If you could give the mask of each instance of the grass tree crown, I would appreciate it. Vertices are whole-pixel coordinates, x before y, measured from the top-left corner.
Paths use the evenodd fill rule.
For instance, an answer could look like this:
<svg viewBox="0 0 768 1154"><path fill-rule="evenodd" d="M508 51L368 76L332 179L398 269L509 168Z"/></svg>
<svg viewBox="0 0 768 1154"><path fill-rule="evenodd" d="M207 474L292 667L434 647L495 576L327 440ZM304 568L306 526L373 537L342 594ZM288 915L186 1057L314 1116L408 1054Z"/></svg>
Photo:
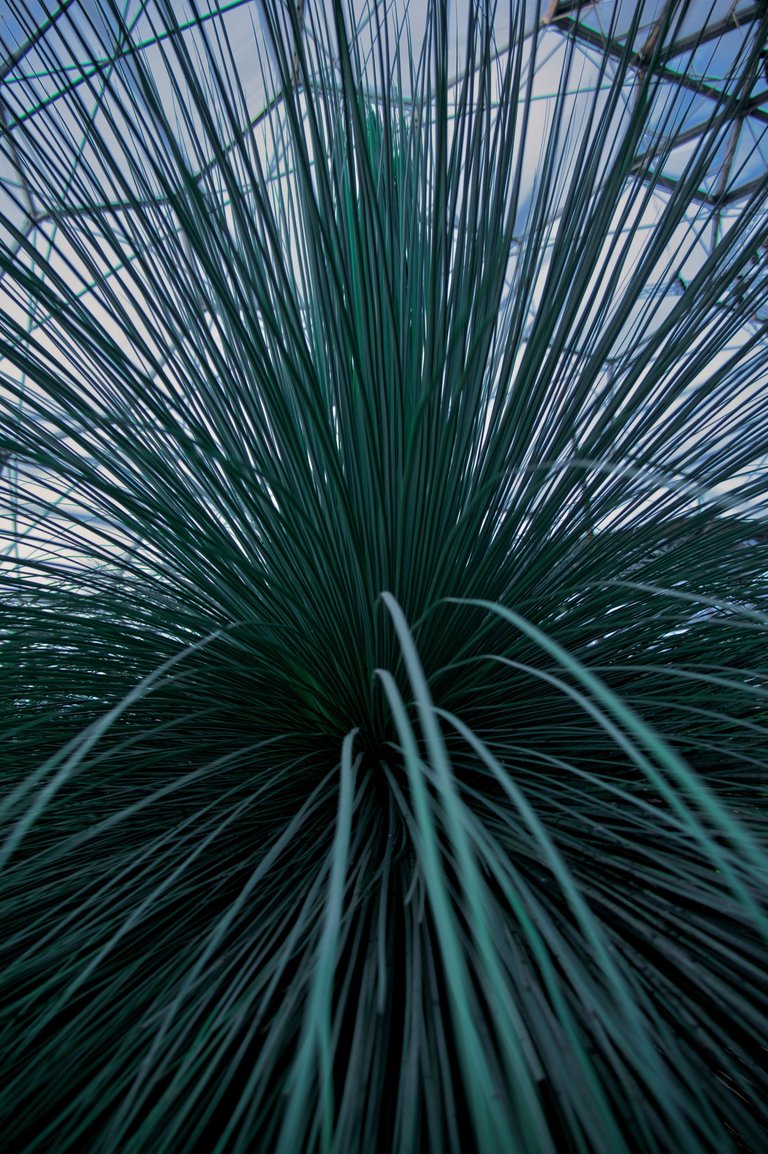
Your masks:
<svg viewBox="0 0 768 1154"><path fill-rule="evenodd" d="M409 14L381 4L235 5L231 14L156 0L139 11L108 0L53 10L41 35L36 6L20 0L2 83L0 155L24 176L0 200L0 482L5 497L0 717L6 752L0 812L1 1145L31 1151L498 1154L760 1154L766 1139L766 542L766 182L712 190L713 172L739 173L727 146L759 105L768 16L756 11L728 66L728 84L700 110L702 60L727 34L706 11L691 34L692 4L612 6L607 50L585 57L576 34L532 18L530 3L430 5ZM666 71L684 43L692 80L671 100ZM232 31L247 9L250 38ZM252 86L268 94L254 118Z"/></svg>

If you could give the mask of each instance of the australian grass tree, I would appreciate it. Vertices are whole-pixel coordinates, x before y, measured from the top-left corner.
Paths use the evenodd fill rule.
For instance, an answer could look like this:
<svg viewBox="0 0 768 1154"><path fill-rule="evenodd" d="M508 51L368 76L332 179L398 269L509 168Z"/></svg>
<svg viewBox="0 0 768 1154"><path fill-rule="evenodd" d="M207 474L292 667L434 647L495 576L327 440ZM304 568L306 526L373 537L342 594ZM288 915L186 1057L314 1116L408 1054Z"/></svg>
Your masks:
<svg viewBox="0 0 768 1154"><path fill-rule="evenodd" d="M521 1L351 8L345 0L220 5L106 0L6 2L0 153L7 176L0 205L0 438L3 549L0 636L0 1149L33 1154L760 1154L768 1148L768 879L766 871L768 780L768 473L768 182L751 180L740 198L717 197L733 124L745 122L762 81L768 12L758 4L721 88L679 143L700 91L668 85L668 46L684 37L692 76L717 49L707 3L605 5L611 52L589 47Z"/></svg>

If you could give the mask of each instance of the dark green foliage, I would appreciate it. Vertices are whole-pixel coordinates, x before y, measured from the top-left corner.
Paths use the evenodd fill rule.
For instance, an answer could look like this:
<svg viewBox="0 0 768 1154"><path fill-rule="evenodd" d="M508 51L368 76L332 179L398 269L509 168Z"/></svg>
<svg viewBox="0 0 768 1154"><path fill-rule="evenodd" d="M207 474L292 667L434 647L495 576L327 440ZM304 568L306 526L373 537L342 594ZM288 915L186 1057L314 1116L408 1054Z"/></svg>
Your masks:
<svg viewBox="0 0 768 1154"><path fill-rule="evenodd" d="M511 47L499 55L484 5L461 17L466 44L459 83L443 4L431 7L423 51L371 7L372 52L362 53L339 4L308 6L303 40L293 12L266 2L275 101L258 148L226 37L216 20L163 40L153 66L137 51L117 63L76 182L63 189L59 161L77 142L54 108L27 121L9 105L6 128L57 231L52 253L40 256L7 217L0 261L9 298L46 320L29 331L12 307L1 316L4 490L16 501L3 583L0 1015L0 1146L31 1152L439 1154L760 1154L768 1144L766 783L768 761L765 470L755 467L768 449L766 324L755 317L765 292L766 188L757 188L665 312L651 286L674 283L705 220L692 206L730 116L751 98L738 78L691 149L685 172L647 231L646 198L661 191L646 132L664 118L653 67L638 75L627 112L628 51L577 110L569 98L580 57L566 39L557 100L531 188L532 52L523 5L511 5ZM765 45L765 22L742 48L745 76ZM687 5L671 3L655 52L662 53ZM172 10L157 0L156 31L173 31ZM123 18L100 0L107 28Z"/></svg>

